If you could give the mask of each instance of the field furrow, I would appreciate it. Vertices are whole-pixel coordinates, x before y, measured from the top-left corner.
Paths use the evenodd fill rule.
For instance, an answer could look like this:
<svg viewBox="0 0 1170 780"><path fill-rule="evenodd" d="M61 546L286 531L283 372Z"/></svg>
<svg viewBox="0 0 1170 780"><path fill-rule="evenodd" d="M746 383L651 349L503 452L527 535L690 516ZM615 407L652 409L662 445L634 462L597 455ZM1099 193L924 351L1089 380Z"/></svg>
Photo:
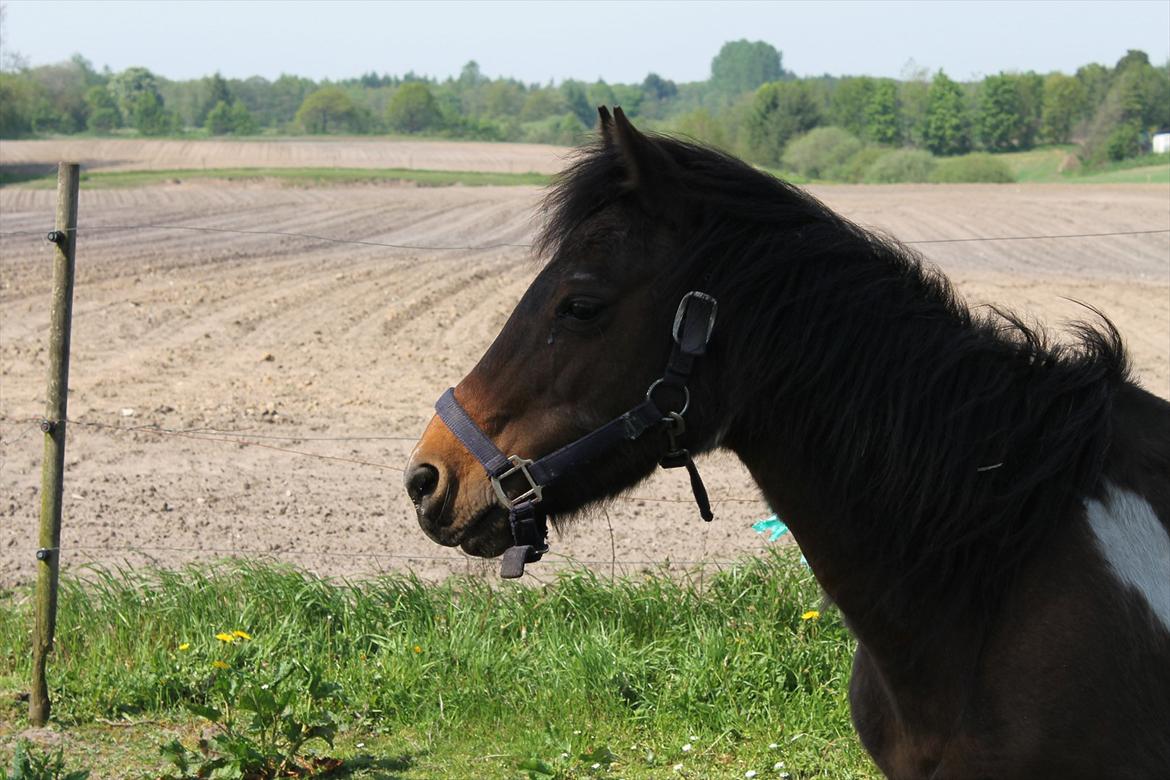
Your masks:
<svg viewBox="0 0 1170 780"><path fill-rule="evenodd" d="M428 578L495 567L434 546L418 531L397 470L431 414L433 399L475 364L540 266L523 245L532 240L541 190L526 187L422 188L389 185L297 189L273 184L198 182L82 192L70 404L71 416L63 545L66 566L91 561L172 564L239 551L277 556L325 573L347 575L408 566ZM1138 378L1156 393L1170 398L1170 238L1163 234L1054 240L919 244L915 248L950 275L971 302L1003 304L1052 324L1093 315L1067 298L1092 304L1113 319L1127 338ZM51 227L54 192L0 189L0 233L0 242L0 586L29 578L32 568L42 439L29 420L42 412L51 250L42 233ZM1166 229L1168 189L1157 186L934 186L818 188L818 197L857 221L908 241ZM685 475L662 472L556 540L550 569L568 555L607 570L630 572L659 561L726 560L769 544L748 527L769 513L742 467L726 454L704 461L704 478L716 503L717 521L703 524L691 504ZM471 149L419 147L412 161L419 167L468 167ZM303 142L263 164L301 164L344 147ZM343 153L354 165L390 164L385 149L357 144ZM88 143L93 158L117 168L125 147ZM161 168L183 147L155 141L148 159ZM38 147L4 143L3 160L35 160ZM386 244L457 248L431 250L333 242L263 231ZM503 156L490 169L520 169L538 157ZM247 144L224 144L217 167L235 161ZM97 228L103 226L193 226L204 230ZM128 429L154 425L186 433L180 436ZM487 144L481 154L504 154Z"/></svg>

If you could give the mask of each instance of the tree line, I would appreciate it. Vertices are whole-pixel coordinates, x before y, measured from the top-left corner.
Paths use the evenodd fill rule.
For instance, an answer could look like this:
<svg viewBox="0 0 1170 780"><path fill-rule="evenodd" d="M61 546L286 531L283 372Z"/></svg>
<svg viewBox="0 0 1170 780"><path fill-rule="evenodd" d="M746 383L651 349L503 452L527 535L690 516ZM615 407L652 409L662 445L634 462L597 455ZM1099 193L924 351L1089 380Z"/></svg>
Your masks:
<svg viewBox="0 0 1170 780"><path fill-rule="evenodd" d="M1028 149L1040 144L1077 144L1079 157L1086 163L1125 159L1148 151L1151 134L1170 127L1170 63L1154 66L1144 52L1130 50L1115 65L1085 64L1073 74L999 73L971 82L955 81L945 73L909 68L901 79L821 76L799 78L784 69L781 52L766 42L727 42L712 61L708 80L681 84L651 73L634 85L579 81L539 84L485 76L475 62L468 62L458 75L441 80L408 73L402 76L367 73L352 79L318 82L302 77L227 79L217 73L197 80L169 80L143 67L99 71L80 55L54 65L10 67L0 74L0 138L53 134L230 135L279 134L403 134L486 140L573 144L595 125L597 105L620 105L645 128L686 134L766 165L782 165L791 143L815 129L837 127L868 148L921 150L940 156Z"/></svg>

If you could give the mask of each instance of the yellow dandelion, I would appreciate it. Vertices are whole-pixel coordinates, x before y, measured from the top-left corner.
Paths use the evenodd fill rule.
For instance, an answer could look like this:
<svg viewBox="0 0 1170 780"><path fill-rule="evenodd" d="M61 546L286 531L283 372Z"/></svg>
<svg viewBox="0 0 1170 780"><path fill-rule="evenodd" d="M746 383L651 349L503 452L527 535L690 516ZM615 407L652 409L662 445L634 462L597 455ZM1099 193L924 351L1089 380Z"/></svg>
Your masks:
<svg viewBox="0 0 1170 780"><path fill-rule="evenodd" d="M231 643L236 641L237 637L232 634L224 632L220 632L215 635L215 638L225 643Z"/></svg>
<svg viewBox="0 0 1170 780"><path fill-rule="evenodd" d="M178 648L179 651L182 652L189 650L191 644L184 642L179 645Z"/></svg>
<svg viewBox="0 0 1170 780"><path fill-rule="evenodd" d="M413 648L413 652L416 654L421 654L422 650L422 649L419 645L415 645Z"/></svg>
<svg viewBox="0 0 1170 780"><path fill-rule="evenodd" d="M819 620L820 616L820 612L816 610L810 610L803 613L801 617L802 621L814 621Z"/></svg>
<svg viewBox="0 0 1170 780"><path fill-rule="evenodd" d="M226 670L230 668L228 664L221 660L215 660L212 664L213 667L219 669Z"/></svg>
<svg viewBox="0 0 1170 780"><path fill-rule="evenodd" d="M232 632L233 636L246 640L251 640L252 636L245 632L241 630L236 630Z"/></svg>

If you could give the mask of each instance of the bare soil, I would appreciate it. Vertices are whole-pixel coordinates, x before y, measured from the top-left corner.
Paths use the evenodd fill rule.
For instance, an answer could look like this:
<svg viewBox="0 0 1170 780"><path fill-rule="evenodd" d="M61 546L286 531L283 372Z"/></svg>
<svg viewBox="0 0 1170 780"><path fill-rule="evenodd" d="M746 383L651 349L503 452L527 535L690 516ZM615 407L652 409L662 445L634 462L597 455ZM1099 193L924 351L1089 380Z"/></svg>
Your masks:
<svg viewBox="0 0 1170 780"><path fill-rule="evenodd" d="M570 149L550 145L449 141L399 140L369 137L329 137L274 140L169 140L66 138L49 140L6 140L0 143L0 165L15 170L54 170L59 160L80 162L87 171L205 169L254 167L277 168L325 167L338 168L391 168L522 173L554 173L563 167L563 159Z"/></svg>
<svg viewBox="0 0 1170 780"><path fill-rule="evenodd" d="M539 189L373 186L301 189L266 184L202 182L82 192L74 323L62 560L70 568L89 562L173 565L235 553L250 557L273 556L325 574L350 576L406 567L428 578L495 568L434 545L417 528L398 470L428 419L434 399L471 367L495 335L538 267L526 248L427 251L332 243L290 236L96 228L102 225L178 225L294 232L375 242L445 246L528 242ZM971 302L1006 305L1052 324L1089 314L1068 298L1092 304L1114 319L1128 341L1138 378L1151 391L1170 398L1170 236L1161 235L918 245L919 250L946 271ZM43 413L51 251L42 234L53 224L54 192L0 189L0 232L32 231L0 240L0 586L27 581L33 571L42 442L33 419ZM847 216L910 241L976 237L1108 232L1170 227L1170 189L1165 186L930 186L820 187L816 194ZM768 545L749 525L769 513L741 465L720 454L700 464L717 508L716 522L704 524L690 503L685 474L658 473L622 500L553 540L555 557L529 571L545 578L570 556L622 574L658 562L725 561ZM443 151L415 167L442 167ZM517 169L543 169L522 154ZM451 168L473 167L451 152ZM5 161L22 148L5 141ZM107 142L86 141L93 156ZM133 429L157 425L173 435Z"/></svg>

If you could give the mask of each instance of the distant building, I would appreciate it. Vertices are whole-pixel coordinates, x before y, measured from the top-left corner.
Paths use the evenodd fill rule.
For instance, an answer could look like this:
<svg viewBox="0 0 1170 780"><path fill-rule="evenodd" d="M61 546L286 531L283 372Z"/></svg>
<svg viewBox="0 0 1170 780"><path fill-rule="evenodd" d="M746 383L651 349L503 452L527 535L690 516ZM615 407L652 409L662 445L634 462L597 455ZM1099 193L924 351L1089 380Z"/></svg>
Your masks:
<svg viewBox="0 0 1170 780"><path fill-rule="evenodd" d="M1162 128L1152 136L1151 142L1152 152L1158 154L1170 153L1170 129Z"/></svg>

